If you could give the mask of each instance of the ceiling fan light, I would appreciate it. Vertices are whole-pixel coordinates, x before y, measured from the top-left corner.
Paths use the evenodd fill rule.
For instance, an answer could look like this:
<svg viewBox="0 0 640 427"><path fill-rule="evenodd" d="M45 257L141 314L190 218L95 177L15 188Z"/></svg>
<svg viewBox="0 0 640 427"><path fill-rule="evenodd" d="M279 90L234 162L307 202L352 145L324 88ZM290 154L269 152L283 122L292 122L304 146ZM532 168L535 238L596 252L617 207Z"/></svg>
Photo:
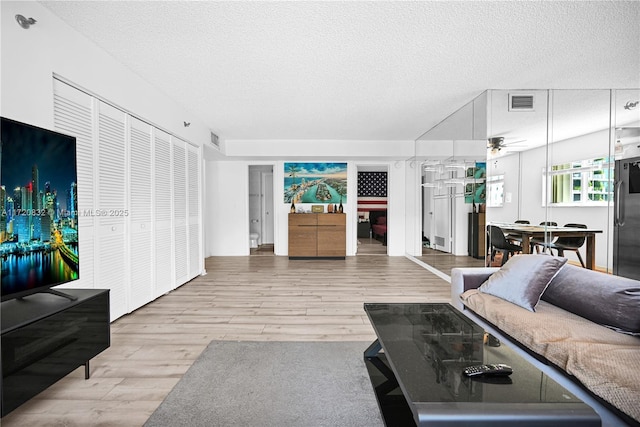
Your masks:
<svg viewBox="0 0 640 427"><path fill-rule="evenodd" d="M490 137L492 138L488 138L488 144L489 148L499 148L503 144L504 138L505 137Z"/></svg>

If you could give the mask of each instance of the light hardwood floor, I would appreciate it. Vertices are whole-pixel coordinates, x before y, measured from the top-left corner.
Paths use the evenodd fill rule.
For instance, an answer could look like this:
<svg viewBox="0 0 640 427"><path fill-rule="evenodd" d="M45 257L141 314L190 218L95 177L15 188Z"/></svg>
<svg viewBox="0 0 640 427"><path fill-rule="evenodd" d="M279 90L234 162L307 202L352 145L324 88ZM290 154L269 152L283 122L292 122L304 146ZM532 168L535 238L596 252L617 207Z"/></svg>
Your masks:
<svg viewBox="0 0 640 427"><path fill-rule="evenodd" d="M142 426L211 340L271 340L292 341L353 340L363 341L363 351L376 337L363 310L363 302L450 302L448 283L407 258L378 256L348 257L343 261L311 260L289 260L285 257L265 256L244 257L213 257L206 260L207 275L199 277L140 309L111 323L111 347L91 361L92 377L84 381L84 370L80 368L2 419L2 427L50 426ZM462 262L468 257L449 257L439 258L446 266L458 259Z"/></svg>
<svg viewBox="0 0 640 427"><path fill-rule="evenodd" d="M424 248L422 252L422 256L415 258L435 268L450 277L452 268L457 267L481 267L485 266L485 258L479 259L467 256L456 256L443 252L428 248ZM499 266L499 261L496 265L495 261L492 265Z"/></svg>

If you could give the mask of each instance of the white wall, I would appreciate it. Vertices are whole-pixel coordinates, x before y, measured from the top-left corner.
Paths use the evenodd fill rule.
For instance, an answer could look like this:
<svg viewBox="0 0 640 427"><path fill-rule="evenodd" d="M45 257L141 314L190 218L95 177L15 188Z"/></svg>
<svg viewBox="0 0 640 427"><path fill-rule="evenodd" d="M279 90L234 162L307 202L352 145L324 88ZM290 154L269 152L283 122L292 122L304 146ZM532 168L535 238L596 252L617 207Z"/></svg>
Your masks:
<svg viewBox="0 0 640 427"><path fill-rule="evenodd" d="M230 158L245 159L249 157L255 159L267 159L301 161L307 159L314 162L313 158L320 158L324 161L342 161L358 159L366 160L375 159L407 159L414 156L414 141L405 140L395 141L328 140L225 140L225 154Z"/></svg>
<svg viewBox="0 0 640 427"><path fill-rule="evenodd" d="M206 188L208 192L205 196L206 204L205 214L206 232L205 242L206 246L205 252L207 256L245 256L250 254L249 241L248 180L248 163L239 161L222 161L218 162L207 162Z"/></svg>
<svg viewBox="0 0 640 427"><path fill-rule="evenodd" d="M249 256L248 177L248 165L256 161L230 160L228 161L208 161L206 168L206 205L204 217L206 225L205 252L206 256ZM403 256L405 252L405 222L407 193L415 191L415 188L409 190L405 184L405 161L377 160L374 164L386 166L389 171L388 192L388 216L389 232L387 246L389 256ZM288 256L288 216L291 205L283 201L284 183L284 161L275 161L274 166L274 255L279 256ZM343 204L347 223L346 232L347 236L346 255L355 256L357 248L357 165L367 164L367 161L347 161L348 186L347 202ZM319 162L318 157L312 157L319 146L315 145L308 155L295 161ZM310 204L303 204L296 207L311 210Z"/></svg>
<svg viewBox="0 0 640 427"><path fill-rule="evenodd" d="M2 67L0 79L1 94L0 111L2 116L49 129L53 129L53 86L52 77L54 73L101 97L165 130L193 143L201 145L209 140L209 130L185 108L178 105L156 88L147 83L93 43L78 33L40 4L32 1L21 2L1 1L0 5L1 17L1 59ZM35 18L38 22L27 30L20 27L15 20L16 13ZM191 126L185 129L183 121L191 122Z"/></svg>

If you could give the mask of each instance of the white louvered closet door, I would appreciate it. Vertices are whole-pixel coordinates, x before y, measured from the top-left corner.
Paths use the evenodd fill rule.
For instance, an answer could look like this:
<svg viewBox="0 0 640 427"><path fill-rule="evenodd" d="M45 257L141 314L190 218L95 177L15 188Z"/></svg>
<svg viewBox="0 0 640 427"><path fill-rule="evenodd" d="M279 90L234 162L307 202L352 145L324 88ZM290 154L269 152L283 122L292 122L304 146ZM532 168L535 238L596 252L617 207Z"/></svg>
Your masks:
<svg viewBox="0 0 640 427"><path fill-rule="evenodd" d="M129 281L126 224L128 182L127 184L126 149L126 113L98 100L98 134L96 180L97 195L96 199L96 224L97 228L96 241L96 288L110 289L111 318L115 319L130 311L127 296Z"/></svg>
<svg viewBox="0 0 640 427"><path fill-rule="evenodd" d="M129 220L130 278L129 294L130 308L134 309L142 306L154 299L153 272L154 257L153 252L153 224L152 220L153 204L153 176L152 129L150 125L131 116L129 130L129 207L128 216Z"/></svg>
<svg viewBox="0 0 640 427"><path fill-rule="evenodd" d="M160 296L174 289L173 256L173 234L172 229L173 207L173 190L171 177L172 173L172 147L170 135L156 129L154 133L153 199L154 239L155 271L155 297Z"/></svg>
<svg viewBox="0 0 640 427"><path fill-rule="evenodd" d="M186 143L176 138L173 138L173 193L174 215L174 232L175 252L174 254L176 286L180 286L189 280L188 273L189 264L188 263L189 256L188 251L188 228L187 205L187 186Z"/></svg>
<svg viewBox="0 0 640 427"><path fill-rule="evenodd" d="M189 250L189 270L188 274L190 279L202 273L203 265L202 265L201 242L200 199L200 187L201 189L200 178L201 174L200 167L200 153L199 149L187 143L187 184L188 190L187 194L188 198L188 220L189 238L188 242Z"/></svg>
<svg viewBox="0 0 640 427"><path fill-rule="evenodd" d="M69 285L74 287L110 289L111 315L112 321L181 285L203 271L200 179L202 155L199 149L160 130L105 102L54 77L54 117L56 129L77 138L79 242L80 280Z"/></svg>
<svg viewBox="0 0 640 427"><path fill-rule="evenodd" d="M88 288L94 288L94 231L94 218L92 214L95 208L94 199L94 173L95 165L93 151L93 129L94 125L92 97L58 80L54 80L54 121L55 129L62 133L76 137L77 167L78 212L79 260L79 280L71 283L69 287Z"/></svg>

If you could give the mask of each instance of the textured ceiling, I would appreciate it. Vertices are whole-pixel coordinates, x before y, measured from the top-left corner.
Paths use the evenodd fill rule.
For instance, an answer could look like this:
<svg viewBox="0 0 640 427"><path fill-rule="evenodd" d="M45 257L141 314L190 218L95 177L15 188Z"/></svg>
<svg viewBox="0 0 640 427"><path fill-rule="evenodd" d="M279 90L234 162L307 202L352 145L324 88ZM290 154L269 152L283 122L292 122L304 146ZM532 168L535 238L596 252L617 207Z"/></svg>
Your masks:
<svg viewBox="0 0 640 427"><path fill-rule="evenodd" d="M128 67L182 105L225 139L413 140L486 89L609 88L640 87L640 2L523 1L501 2L476 1L374 2L249 2L176 1L168 2L86 1L42 1L46 7Z"/></svg>

